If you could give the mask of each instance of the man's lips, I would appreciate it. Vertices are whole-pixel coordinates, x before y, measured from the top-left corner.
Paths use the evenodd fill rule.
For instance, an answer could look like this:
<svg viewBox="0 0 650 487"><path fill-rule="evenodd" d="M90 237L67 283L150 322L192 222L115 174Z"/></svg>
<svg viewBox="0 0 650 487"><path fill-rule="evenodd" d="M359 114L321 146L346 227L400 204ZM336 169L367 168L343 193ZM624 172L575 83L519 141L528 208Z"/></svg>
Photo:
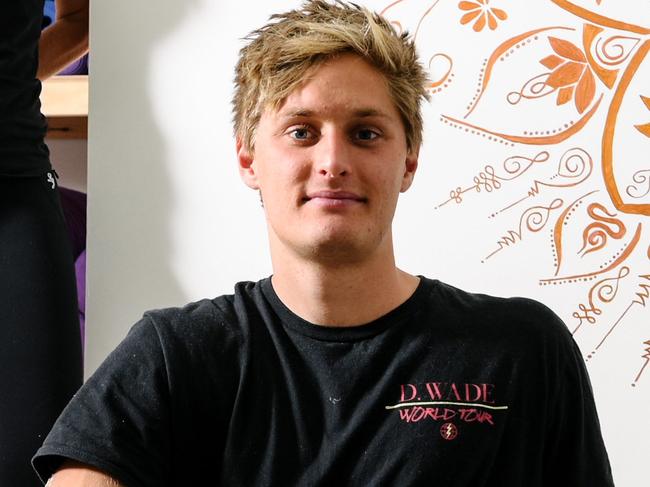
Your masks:
<svg viewBox="0 0 650 487"><path fill-rule="evenodd" d="M334 203L339 202L343 203L348 202L348 203L357 202L365 203L367 199L355 193L343 191L336 191L327 190L308 193L303 201L319 200L326 203L329 202Z"/></svg>

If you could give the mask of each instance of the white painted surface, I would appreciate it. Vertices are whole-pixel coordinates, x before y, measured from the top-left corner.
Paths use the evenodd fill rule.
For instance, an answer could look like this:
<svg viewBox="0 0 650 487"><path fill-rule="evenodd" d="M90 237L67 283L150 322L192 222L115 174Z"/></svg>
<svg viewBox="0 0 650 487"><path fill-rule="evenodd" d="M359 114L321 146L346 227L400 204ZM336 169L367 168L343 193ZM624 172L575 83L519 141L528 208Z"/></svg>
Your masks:
<svg viewBox="0 0 650 487"><path fill-rule="evenodd" d="M87 140L83 139L45 139L50 151L50 160L53 167L59 176L59 185L71 189L83 192L87 192L87 153L88 147Z"/></svg>

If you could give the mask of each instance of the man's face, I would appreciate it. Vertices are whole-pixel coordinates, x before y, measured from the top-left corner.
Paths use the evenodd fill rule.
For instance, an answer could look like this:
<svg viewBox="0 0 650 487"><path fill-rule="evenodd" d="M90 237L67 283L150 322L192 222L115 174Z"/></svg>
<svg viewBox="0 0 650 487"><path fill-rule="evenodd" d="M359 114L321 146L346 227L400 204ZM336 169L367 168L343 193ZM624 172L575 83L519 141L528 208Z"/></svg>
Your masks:
<svg viewBox="0 0 650 487"><path fill-rule="evenodd" d="M346 54L328 61L310 73L305 83L290 94L278 110L267 110L262 114L256 132L254 154L238 145L240 172L247 185L261 191L268 224L272 253L289 252L304 258L341 263L359 260L381 249L392 252L391 226L398 195L410 187L417 164L417 151L408 152L404 128L399 114L390 97L386 82L382 74L357 55Z"/></svg>

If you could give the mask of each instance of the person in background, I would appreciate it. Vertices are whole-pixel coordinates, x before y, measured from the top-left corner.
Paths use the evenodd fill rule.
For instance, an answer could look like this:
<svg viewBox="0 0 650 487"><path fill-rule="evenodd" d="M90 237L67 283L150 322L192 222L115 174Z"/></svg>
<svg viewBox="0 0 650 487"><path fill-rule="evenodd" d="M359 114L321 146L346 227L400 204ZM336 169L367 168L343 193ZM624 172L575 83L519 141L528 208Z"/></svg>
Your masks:
<svg viewBox="0 0 650 487"><path fill-rule="evenodd" d="M45 141L46 123L40 109L41 81L56 73L88 50L88 0L57 0L57 18L55 23L41 34L44 2L40 0L8 0L0 3L0 485L4 487L26 487L40 485L30 465L31 458L63 408L81 384L83 376L75 278L71 252L58 194L57 175L51 166Z"/></svg>
<svg viewBox="0 0 650 487"><path fill-rule="evenodd" d="M52 487L277 486L613 487L612 476L583 359L565 324L543 304L524 298L500 298L466 292L439 281L403 272L395 264L391 225L400 193L408 190L414 180L422 136L421 102L427 98L426 76L409 36L398 34L386 19L354 4L309 0L297 9L273 16L270 23L251 33L240 55L235 77L234 114L239 173L246 185L262 194L274 275L261 281L237 283L233 295L201 300L184 307L148 311L66 407L34 459L35 469Z"/></svg>

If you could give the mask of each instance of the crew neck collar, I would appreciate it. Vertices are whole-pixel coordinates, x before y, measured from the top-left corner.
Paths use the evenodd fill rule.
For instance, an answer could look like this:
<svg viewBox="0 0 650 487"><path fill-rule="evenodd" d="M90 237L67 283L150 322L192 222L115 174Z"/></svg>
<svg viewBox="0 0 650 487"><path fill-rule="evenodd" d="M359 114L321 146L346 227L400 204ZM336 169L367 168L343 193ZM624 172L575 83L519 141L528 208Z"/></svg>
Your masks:
<svg viewBox="0 0 650 487"><path fill-rule="evenodd" d="M261 281L261 288L264 295L277 315L281 320L282 324L293 331L317 340L339 342L348 342L362 340L377 335L389 327L397 325L419 308L419 303L436 282L419 275L420 282L409 298L397 307L380 317L366 324L345 327L317 325L305 320L290 310L279 298L274 289L270 277Z"/></svg>

